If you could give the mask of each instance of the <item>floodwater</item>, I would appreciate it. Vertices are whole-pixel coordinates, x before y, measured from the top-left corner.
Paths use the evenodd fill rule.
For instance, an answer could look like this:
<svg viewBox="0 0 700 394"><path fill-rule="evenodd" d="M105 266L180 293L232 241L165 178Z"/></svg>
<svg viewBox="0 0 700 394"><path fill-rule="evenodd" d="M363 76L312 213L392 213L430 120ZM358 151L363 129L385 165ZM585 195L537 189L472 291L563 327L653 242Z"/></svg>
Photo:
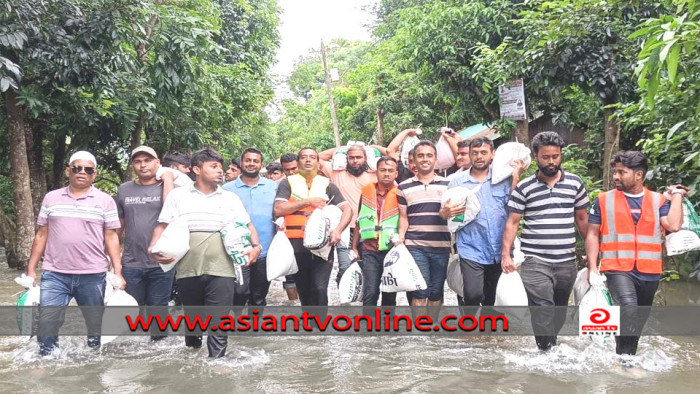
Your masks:
<svg viewBox="0 0 700 394"><path fill-rule="evenodd" d="M471 337L467 338L423 337L229 337L228 355L222 360L208 361L206 347L196 350L185 348L182 336L151 344L147 337L123 337L105 346L98 352L87 350L84 337L62 337L60 355L42 360L37 356L38 346L34 339L28 341L19 337L0 337L0 389L3 393L26 392L57 393L93 392L127 393L146 392L164 393L187 392L291 392L434 392L438 391L559 393L564 392L696 392L700 384L700 337L642 337L637 357L632 357L633 368L621 368L621 358L615 354L613 341L603 349L583 338L560 337L560 345L547 353L538 352L531 337ZM679 281L670 285L665 297L668 305L700 305L700 284ZM18 273L3 267L0 271L0 305L13 304L20 289L12 280ZM269 305L289 304L280 282L273 282L268 300ZM335 284L331 281L330 293L332 303L338 304ZM455 294L446 289L446 303L456 305Z"/></svg>

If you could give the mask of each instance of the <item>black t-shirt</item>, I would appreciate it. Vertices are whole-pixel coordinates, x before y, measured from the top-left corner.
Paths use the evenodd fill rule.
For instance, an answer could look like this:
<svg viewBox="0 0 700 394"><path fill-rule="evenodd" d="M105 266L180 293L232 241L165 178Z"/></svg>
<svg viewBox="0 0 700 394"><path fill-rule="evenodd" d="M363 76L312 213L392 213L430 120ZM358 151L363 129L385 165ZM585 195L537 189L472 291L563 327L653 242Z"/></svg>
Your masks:
<svg viewBox="0 0 700 394"><path fill-rule="evenodd" d="M407 167L406 168L400 160L397 168L398 172L398 175L396 180L397 184L399 184L408 179L413 177L414 175Z"/></svg>
<svg viewBox="0 0 700 394"><path fill-rule="evenodd" d="M342 194L336 185L330 182L326 192L330 200L329 204L334 205L339 207L347 203ZM275 199L277 201L288 201L291 195L291 186L287 178L286 178L280 182L278 187ZM303 253L308 251L303 245L303 239L289 239L294 249L295 253Z"/></svg>

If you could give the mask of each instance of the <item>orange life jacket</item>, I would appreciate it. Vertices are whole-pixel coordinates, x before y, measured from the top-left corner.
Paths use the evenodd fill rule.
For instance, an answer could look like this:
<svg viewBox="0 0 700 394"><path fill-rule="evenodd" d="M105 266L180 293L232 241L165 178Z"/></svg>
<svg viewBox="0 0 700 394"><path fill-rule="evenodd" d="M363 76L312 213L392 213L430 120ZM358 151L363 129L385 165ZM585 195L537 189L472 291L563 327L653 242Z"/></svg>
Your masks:
<svg viewBox="0 0 700 394"><path fill-rule="evenodd" d="M664 195L644 189L640 218L635 226L629 205L623 192L615 190L602 193L598 196L601 218L601 225L600 229L601 241L600 247L601 261L600 271L617 271L630 272L635 266L639 272L649 274L662 274L662 255L663 233L659 215L660 208L665 201Z"/></svg>
<svg viewBox="0 0 700 394"><path fill-rule="evenodd" d="M295 202L314 197L327 198L327 190L330 182L329 179L318 175L313 179L311 189L307 185L306 179L299 174L295 174L286 178L290 185L291 193L288 202ZM304 230L309 217L315 208L312 205L301 209L289 215L284 215L286 228L285 233L289 239L302 239L304 235Z"/></svg>
<svg viewBox="0 0 700 394"><path fill-rule="evenodd" d="M362 187L361 196L361 204L358 215L358 219L359 233L362 240L378 239L378 249L381 251L388 250L392 246L390 241L393 234L398 234L399 214L398 201L396 195L398 189L395 184L386 194L380 207L377 203L376 186L375 182Z"/></svg>

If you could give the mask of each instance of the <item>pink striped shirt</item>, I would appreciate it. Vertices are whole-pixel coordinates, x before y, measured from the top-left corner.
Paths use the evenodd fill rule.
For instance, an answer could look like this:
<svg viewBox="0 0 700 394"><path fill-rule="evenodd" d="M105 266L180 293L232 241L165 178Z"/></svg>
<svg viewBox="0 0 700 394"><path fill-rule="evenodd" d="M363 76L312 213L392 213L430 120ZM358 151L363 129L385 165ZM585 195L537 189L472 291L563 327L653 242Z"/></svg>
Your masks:
<svg viewBox="0 0 700 394"><path fill-rule="evenodd" d="M105 252L104 237L105 229L119 229L120 225L116 203L112 197L93 186L87 195L77 198L71 195L67 187L48 192L43 200L37 222L38 226L48 226L48 235L42 269L67 274L89 274L106 272L110 266Z"/></svg>

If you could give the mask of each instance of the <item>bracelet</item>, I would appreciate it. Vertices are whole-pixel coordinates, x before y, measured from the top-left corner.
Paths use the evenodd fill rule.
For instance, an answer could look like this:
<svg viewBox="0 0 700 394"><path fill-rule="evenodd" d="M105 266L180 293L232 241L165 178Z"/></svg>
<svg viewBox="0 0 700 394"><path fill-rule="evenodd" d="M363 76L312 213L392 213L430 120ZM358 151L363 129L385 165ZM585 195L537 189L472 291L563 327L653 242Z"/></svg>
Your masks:
<svg viewBox="0 0 700 394"><path fill-rule="evenodd" d="M670 193L673 194L683 194L683 190L681 189L675 189Z"/></svg>

